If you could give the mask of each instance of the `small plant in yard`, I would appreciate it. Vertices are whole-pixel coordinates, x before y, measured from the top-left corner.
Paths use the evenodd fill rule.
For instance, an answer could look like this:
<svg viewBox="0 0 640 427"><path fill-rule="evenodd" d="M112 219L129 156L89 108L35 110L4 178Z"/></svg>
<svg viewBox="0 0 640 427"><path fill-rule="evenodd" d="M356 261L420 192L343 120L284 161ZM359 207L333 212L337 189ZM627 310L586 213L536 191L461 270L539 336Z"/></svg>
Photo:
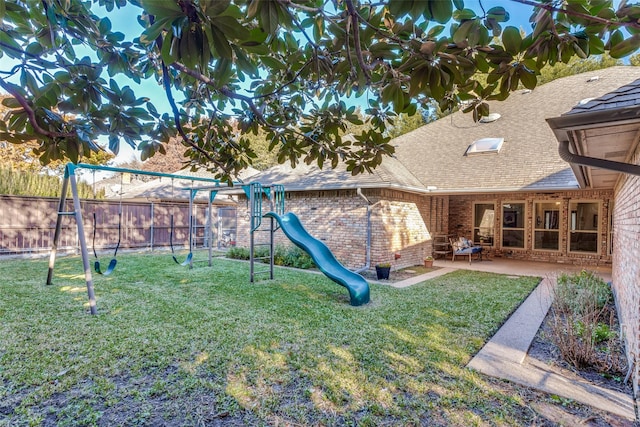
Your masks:
<svg viewBox="0 0 640 427"><path fill-rule="evenodd" d="M559 276L550 313L550 339L557 347L563 359L578 369L590 367L607 374L619 374L626 369L625 363L619 356L620 352L616 351L620 345L619 335L616 331L616 315L612 292L608 284L592 272L583 271L578 274L564 274Z"/></svg>

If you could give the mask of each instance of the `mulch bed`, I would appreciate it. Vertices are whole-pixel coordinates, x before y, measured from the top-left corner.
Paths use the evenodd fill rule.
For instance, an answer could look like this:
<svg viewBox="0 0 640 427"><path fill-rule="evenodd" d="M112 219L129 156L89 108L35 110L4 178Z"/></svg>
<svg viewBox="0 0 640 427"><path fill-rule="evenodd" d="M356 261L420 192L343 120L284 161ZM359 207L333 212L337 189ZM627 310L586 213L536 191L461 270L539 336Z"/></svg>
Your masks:
<svg viewBox="0 0 640 427"><path fill-rule="evenodd" d="M623 383L626 373L614 372L616 373L602 373L593 368L577 369L563 359L558 349L549 338L551 330L549 324L551 315L548 314L540 328L528 352L528 356L544 362L550 365L556 366L570 371L581 378L591 383L607 389L621 392L626 394L631 395L633 390L630 381ZM622 345L618 345L615 349L620 360L620 365L624 365L625 357Z"/></svg>

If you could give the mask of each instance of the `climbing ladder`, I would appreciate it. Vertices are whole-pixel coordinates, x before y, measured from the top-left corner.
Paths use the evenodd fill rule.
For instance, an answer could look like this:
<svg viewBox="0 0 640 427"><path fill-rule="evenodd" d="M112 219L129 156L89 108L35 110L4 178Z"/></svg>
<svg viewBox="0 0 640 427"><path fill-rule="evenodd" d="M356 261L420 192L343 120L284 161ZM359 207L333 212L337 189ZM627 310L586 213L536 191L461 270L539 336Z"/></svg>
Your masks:
<svg viewBox="0 0 640 427"><path fill-rule="evenodd" d="M265 227L262 223L263 216L262 212L263 196L266 196L270 202L271 210L281 215L284 213L284 186L279 184L274 185L270 187L263 187L259 182L255 182L243 187L249 203L250 229L250 282L254 283L257 275L262 274L268 274L271 281L274 277L274 235L278 228L273 218L269 218L269 224ZM259 232L269 232L268 242L256 243L256 235ZM256 247L268 247L268 255L256 257ZM256 261L263 261L268 260L268 269L256 270Z"/></svg>

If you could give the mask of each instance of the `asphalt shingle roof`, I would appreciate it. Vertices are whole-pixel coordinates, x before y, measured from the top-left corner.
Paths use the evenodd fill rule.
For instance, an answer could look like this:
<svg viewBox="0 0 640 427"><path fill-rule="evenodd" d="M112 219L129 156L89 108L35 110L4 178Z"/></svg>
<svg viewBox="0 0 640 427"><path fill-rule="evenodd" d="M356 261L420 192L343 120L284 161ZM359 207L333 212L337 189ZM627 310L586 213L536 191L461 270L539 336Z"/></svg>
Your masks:
<svg viewBox="0 0 640 427"><path fill-rule="evenodd" d="M538 87L532 91L523 90L514 92L507 100L490 102L491 112L500 114L502 118L490 123L474 123L471 115L458 112L394 139L397 159L426 186L436 186L438 191L466 192L494 191L573 189L578 187L574 174L567 163L561 160L557 152L557 142L552 131L545 121L546 117L555 117L570 110L583 99L599 97L616 90L621 86L640 78L640 67L619 66L562 78ZM499 153L464 156L466 149L475 140L488 137L503 137L505 141Z"/></svg>
<svg viewBox="0 0 640 427"><path fill-rule="evenodd" d="M382 164L370 174L366 173L354 176L346 168L344 164L339 164L335 170L328 167L321 169L316 165L300 164L293 168L287 163L273 167L251 177L250 181L260 182L264 185L277 184L284 184L287 191L342 189L361 187L401 187L407 189L423 189L422 184L399 162L395 158L384 159Z"/></svg>
<svg viewBox="0 0 640 427"><path fill-rule="evenodd" d="M640 105L640 79L639 79L616 89L604 95L573 107L567 114L577 114L586 112L601 111L635 106Z"/></svg>

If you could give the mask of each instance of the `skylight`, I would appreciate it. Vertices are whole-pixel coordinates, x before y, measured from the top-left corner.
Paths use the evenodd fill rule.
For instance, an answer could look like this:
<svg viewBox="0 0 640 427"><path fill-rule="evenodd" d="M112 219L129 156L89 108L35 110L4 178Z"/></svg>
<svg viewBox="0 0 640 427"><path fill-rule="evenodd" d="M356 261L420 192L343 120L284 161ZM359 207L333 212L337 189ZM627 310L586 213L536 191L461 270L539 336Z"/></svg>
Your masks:
<svg viewBox="0 0 640 427"><path fill-rule="evenodd" d="M468 155L481 154L494 153L498 153L500 150L504 141L504 138L483 138L475 141L469 146L465 154Z"/></svg>

